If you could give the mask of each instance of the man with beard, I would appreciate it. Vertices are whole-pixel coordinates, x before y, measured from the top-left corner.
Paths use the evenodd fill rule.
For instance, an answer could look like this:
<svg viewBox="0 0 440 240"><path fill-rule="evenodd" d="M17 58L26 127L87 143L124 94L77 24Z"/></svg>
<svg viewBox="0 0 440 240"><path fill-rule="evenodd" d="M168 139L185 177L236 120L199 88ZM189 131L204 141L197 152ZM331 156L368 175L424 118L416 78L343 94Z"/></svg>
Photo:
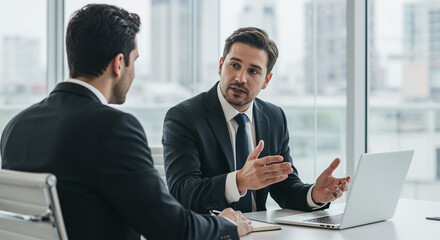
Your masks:
<svg viewBox="0 0 440 240"><path fill-rule="evenodd" d="M13 118L5 128L1 140L2 167L6 169L35 172L51 172L57 177L57 190L68 237L72 239L140 239L140 233L148 239L237 239L251 231L251 224L240 212L236 212L229 208L221 212L219 216L199 215L181 206L167 191L154 167L145 134L138 120L131 115L110 107L107 103L120 104L125 102L126 95L135 75L135 60L139 57L136 38L140 25L139 16L117 7L103 4L90 4L75 12L68 25L66 35L66 45L70 79L57 85L47 98L23 111Z"/></svg>
<svg viewBox="0 0 440 240"><path fill-rule="evenodd" d="M221 209L232 207L245 212L266 210L266 201L268 192L282 208L310 211L329 207L329 203L342 196L343 192L347 191L350 177L336 178L331 175L339 164L341 159L336 158L318 178L315 184L304 184L300 179L291 159L289 147L289 136L285 114L281 108L256 98L261 89L265 89L272 78L272 69L278 56L278 50L275 43L270 39L265 31L252 27L238 29L226 39L223 55L220 59L218 71L220 79L211 89L179 104L169 110L165 116L162 141L164 149L165 164L167 181L171 194L186 207L200 213L205 213L212 209Z"/></svg>

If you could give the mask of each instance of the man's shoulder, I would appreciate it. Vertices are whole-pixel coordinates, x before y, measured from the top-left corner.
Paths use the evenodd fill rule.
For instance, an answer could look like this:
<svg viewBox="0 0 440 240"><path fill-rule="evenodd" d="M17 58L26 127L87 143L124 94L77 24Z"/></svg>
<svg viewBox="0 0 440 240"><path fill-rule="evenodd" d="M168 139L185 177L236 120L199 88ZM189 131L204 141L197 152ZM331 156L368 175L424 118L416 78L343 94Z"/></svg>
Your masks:
<svg viewBox="0 0 440 240"><path fill-rule="evenodd" d="M204 107L204 105L206 101L207 96L207 92L203 92L196 95L177 104L170 109L180 109L187 112L194 113L201 112Z"/></svg>
<svg viewBox="0 0 440 240"><path fill-rule="evenodd" d="M254 101L254 107L257 108L257 109L267 113L268 111L273 113L277 113L279 114L283 113L283 112L282 108L274 104L263 100L259 98L255 98Z"/></svg>
<svg viewBox="0 0 440 240"><path fill-rule="evenodd" d="M116 126L133 126L137 128L142 128L140 123L138 119L133 115L130 113L125 112L121 110L105 105L101 105L89 113L91 116L92 121L94 121L100 123L105 123ZM101 125L105 125L107 124L103 124Z"/></svg>
<svg viewBox="0 0 440 240"><path fill-rule="evenodd" d="M96 112L96 114L106 115L116 117L128 115L132 115L129 113L125 112L121 110L108 105L98 104L92 111L92 112Z"/></svg>

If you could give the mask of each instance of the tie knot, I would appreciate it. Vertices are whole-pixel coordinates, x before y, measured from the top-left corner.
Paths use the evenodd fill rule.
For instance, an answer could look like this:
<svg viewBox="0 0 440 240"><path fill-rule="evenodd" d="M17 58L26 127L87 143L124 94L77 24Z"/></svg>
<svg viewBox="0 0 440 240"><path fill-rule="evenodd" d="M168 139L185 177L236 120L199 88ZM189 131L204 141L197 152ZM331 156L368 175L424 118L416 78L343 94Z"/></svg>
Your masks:
<svg viewBox="0 0 440 240"><path fill-rule="evenodd" d="M234 118L234 119L237 123L239 126L240 127L245 127L246 125L246 115L241 113L237 114Z"/></svg>

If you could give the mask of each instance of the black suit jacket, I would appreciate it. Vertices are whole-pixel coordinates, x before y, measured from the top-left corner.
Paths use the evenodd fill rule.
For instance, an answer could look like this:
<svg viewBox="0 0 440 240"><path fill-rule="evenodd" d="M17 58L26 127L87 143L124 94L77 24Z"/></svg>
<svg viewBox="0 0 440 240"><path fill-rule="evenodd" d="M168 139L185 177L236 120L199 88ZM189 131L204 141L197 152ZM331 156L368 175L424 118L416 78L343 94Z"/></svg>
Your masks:
<svg viewBox="0 0 440 240"><path fill-rule="evenodd" d="M20 113L10 121L3 132L1 141L2 167L8 169L33 172L49 172L55 174L58 180L57 189L68 236L72 239L139 239L139 233L150 239L238 239L236 227L224 218L198 215L182 207L167 191L153 165L145 134L139 122L131 115L102 104L94 94L85 87L72 83L60 83L47 98Z"/></svg>
<svg viewBox="0 0 440 240"><path fill-rule="evenodd" d="M225 197L225 184L227 174L234 171L234 160L231 142L224 114L217 95L217 83L213 88L179 104L168 111L165 117L162 142L164 149L165 164L167 180L171 194L186 207L200 213L205 213L212 209L223 209L230 206L235 207L235 203L229 205ZM292 162L289 147L289 135L285 115L281 108L256 98L253 111L256 131L256 141L264 140L264 148L260 156L277 155L283 156L285 162ZM288 175L288 179L256 191L255 196L257 211L266 210L266 200L269 192L276 202L283 208L287 208L307 211L311 210L308 205L306 197L307 192L311 185L302 183L293 164L294 173Z"/></svg>

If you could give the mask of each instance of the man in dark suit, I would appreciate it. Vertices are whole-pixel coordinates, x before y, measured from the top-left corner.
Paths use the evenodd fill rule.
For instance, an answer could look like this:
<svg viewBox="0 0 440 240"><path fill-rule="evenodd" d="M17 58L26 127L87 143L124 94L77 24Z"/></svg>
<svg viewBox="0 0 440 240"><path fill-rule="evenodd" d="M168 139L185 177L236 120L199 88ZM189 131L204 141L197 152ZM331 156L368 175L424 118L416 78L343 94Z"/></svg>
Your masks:
<svg viewBox="0 0 440 240"><path fill-rule="evenodd" d="M149 239L237 239L251 230L250 222L240 213L229 208L222 212L219 217L207 215L202 216L185 209L168 193L157 172L153 167L153 163L145 134L139 122L131 115L107 106L107 103L122 104L134 77L134 62L138 56L136 37L141 22L137 15L113 6L93 4L86 6L75 13L69 23L66 35L66 48L71 79L57 85L47 98L23 111L13 118L6 127L2 135L1 142L2 166L6 169L34 172L49 172L55 174L58 180L57 189L67 232L69 239L140 239L140 233Z"/></svg>
<svg viewBox="0 0 440 240"><path fill-rule="evenodd" d="M281 207L306 211L327 208L330 202L340 197L348 188L350 177L340 178L333 177L332 173L341 162L338 158L320 175L315 184L304 184L298 176L298 172L293 166L289 148L289 136L285 115L282 109L274 105L256 98L260 90L266 88L272 77L271 71L277 59L278 50L275 44L263 30L251 27L238 29L226 39L223 55L220 59L218 71L221 80L211 89L179 104L168 111L165 117L162 142L164 147L165 166L168 185L172 195L186 207L203 214L211 209L222 209L232 206L244 212L265 210L268 192Z"/></svg>

